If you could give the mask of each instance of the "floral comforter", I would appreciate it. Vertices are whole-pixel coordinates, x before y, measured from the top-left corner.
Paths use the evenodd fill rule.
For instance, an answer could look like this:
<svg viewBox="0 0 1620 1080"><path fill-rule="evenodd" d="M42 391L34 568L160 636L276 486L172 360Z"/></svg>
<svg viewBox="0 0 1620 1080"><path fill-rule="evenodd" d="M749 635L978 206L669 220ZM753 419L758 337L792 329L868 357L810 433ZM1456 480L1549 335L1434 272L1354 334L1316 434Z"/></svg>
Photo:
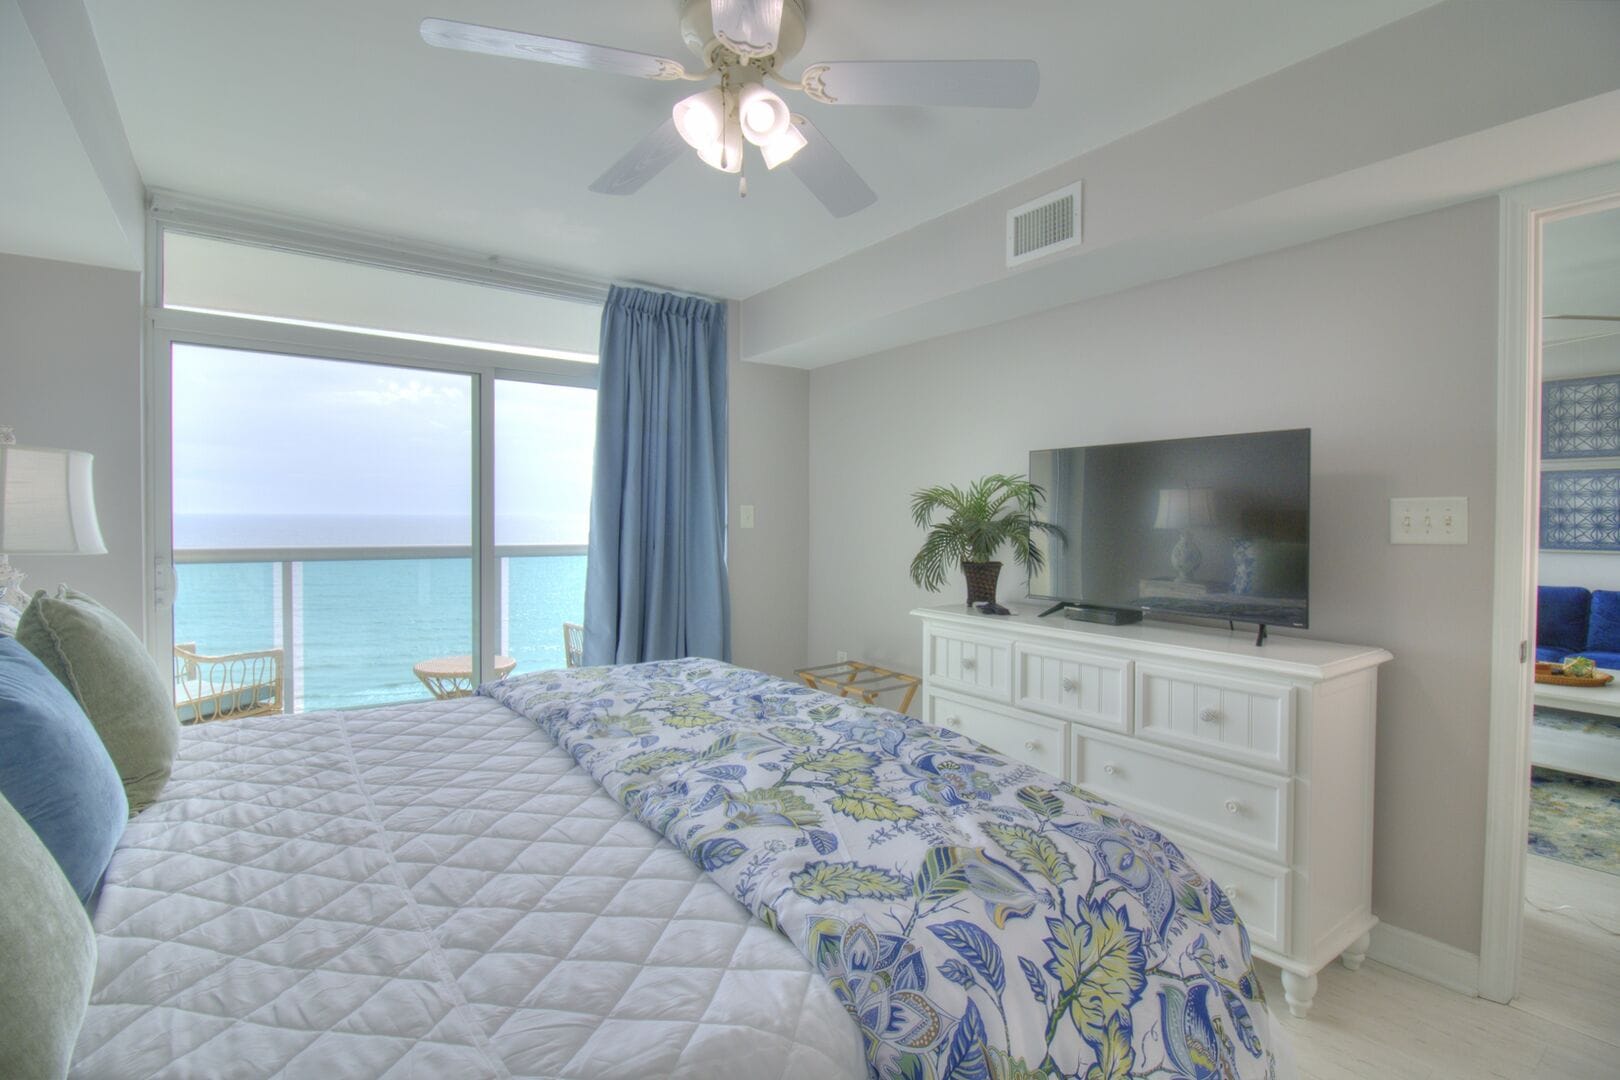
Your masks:
<svg viewBox="0 0 1620 1080"><path fill-rule="evenodd" d="M823 974L860 1025L872 1076L910 1080L1004 1080L1052 1076L1105 1080L1128 1077L1272 1078L1268 1022L1245 931L1224 894L1164 836L1102 800L957 734L765 675L712 661L682 661L535 674L480 689L539 723L613 796L675 844L759 917L788 936Z"/></svg>

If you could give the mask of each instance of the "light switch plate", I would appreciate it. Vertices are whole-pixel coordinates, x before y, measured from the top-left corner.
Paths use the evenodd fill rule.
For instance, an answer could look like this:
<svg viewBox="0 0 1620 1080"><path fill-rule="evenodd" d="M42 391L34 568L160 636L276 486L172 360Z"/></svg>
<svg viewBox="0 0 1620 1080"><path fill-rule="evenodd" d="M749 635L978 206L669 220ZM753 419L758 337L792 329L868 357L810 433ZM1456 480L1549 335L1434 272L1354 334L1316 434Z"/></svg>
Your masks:
<svg viewBox="0 0 1620 1080"><path fill-rule="evenodd" d="M1411 498L1390 498L1390 540L1392 544L1460 545L1468 542L1468 501L1466 497L1415 497Z"/></svg>
<svg viewBox="0 0 1620 1080"><path fill-rule="evenodd" d="M752 504L741 504L739 510L739 526L743 529L752 529L755 525L755 506Z"/></svg>

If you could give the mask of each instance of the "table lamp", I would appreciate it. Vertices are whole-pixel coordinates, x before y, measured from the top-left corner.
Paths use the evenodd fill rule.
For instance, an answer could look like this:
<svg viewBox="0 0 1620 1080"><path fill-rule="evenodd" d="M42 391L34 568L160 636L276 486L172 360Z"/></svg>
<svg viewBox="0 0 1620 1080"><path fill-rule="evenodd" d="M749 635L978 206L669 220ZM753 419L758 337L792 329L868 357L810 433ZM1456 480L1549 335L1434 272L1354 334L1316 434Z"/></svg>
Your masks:
<svg viewBox="0 0 1620 1080"><path fill-rule="evenodd" d="M92 477L93 456L87 452L16 445L10 428L0 428L0 606L20 610L30 599L20 586L24 576L9 564L9 554L106 554L95 511Z"/></svg>

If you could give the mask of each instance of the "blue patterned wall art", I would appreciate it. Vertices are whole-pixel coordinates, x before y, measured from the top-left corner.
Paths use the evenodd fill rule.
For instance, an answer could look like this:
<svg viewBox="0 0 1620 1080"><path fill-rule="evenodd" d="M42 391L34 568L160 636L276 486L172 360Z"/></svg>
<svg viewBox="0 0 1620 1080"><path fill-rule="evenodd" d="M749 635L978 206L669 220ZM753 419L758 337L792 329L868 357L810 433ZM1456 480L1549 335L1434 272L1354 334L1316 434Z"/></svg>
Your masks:
<svg viewBox="0 0 1620 1080"><path fill-rule="evenodd" d="M1620 374L1546 381L1542 387L1542 458L1547 459L1564 459L1620 456Z"/></svg>
<svg viewBox="0 0 1620 1080"><path fill-rule="evenodd" d="M1541 477L1540 547L1545 550L1586 551L1620 551L1620 469L1544 471Z"/></svg>

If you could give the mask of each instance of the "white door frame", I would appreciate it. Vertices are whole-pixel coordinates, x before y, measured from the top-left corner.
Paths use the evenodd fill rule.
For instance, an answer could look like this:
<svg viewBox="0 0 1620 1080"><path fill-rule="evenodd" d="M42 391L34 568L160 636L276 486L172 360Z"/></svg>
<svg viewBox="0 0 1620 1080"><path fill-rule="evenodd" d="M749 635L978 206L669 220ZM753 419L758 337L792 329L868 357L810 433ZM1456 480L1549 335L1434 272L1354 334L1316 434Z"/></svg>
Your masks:
<svg viewBox="0 0 1620 1080"><path fill-rule="evenodd" d="M1529 803L1530 727L1535 606L1533 595L1538 544L1541 336L1541 254L1543 225L1552 220L1620 206L1620 165L1609 165L1513 188L1500 196L1500 275L1494 596L1483 906L1478 988L1481 997L1505 1003L1516 995L1520 960Z"/></svg>

